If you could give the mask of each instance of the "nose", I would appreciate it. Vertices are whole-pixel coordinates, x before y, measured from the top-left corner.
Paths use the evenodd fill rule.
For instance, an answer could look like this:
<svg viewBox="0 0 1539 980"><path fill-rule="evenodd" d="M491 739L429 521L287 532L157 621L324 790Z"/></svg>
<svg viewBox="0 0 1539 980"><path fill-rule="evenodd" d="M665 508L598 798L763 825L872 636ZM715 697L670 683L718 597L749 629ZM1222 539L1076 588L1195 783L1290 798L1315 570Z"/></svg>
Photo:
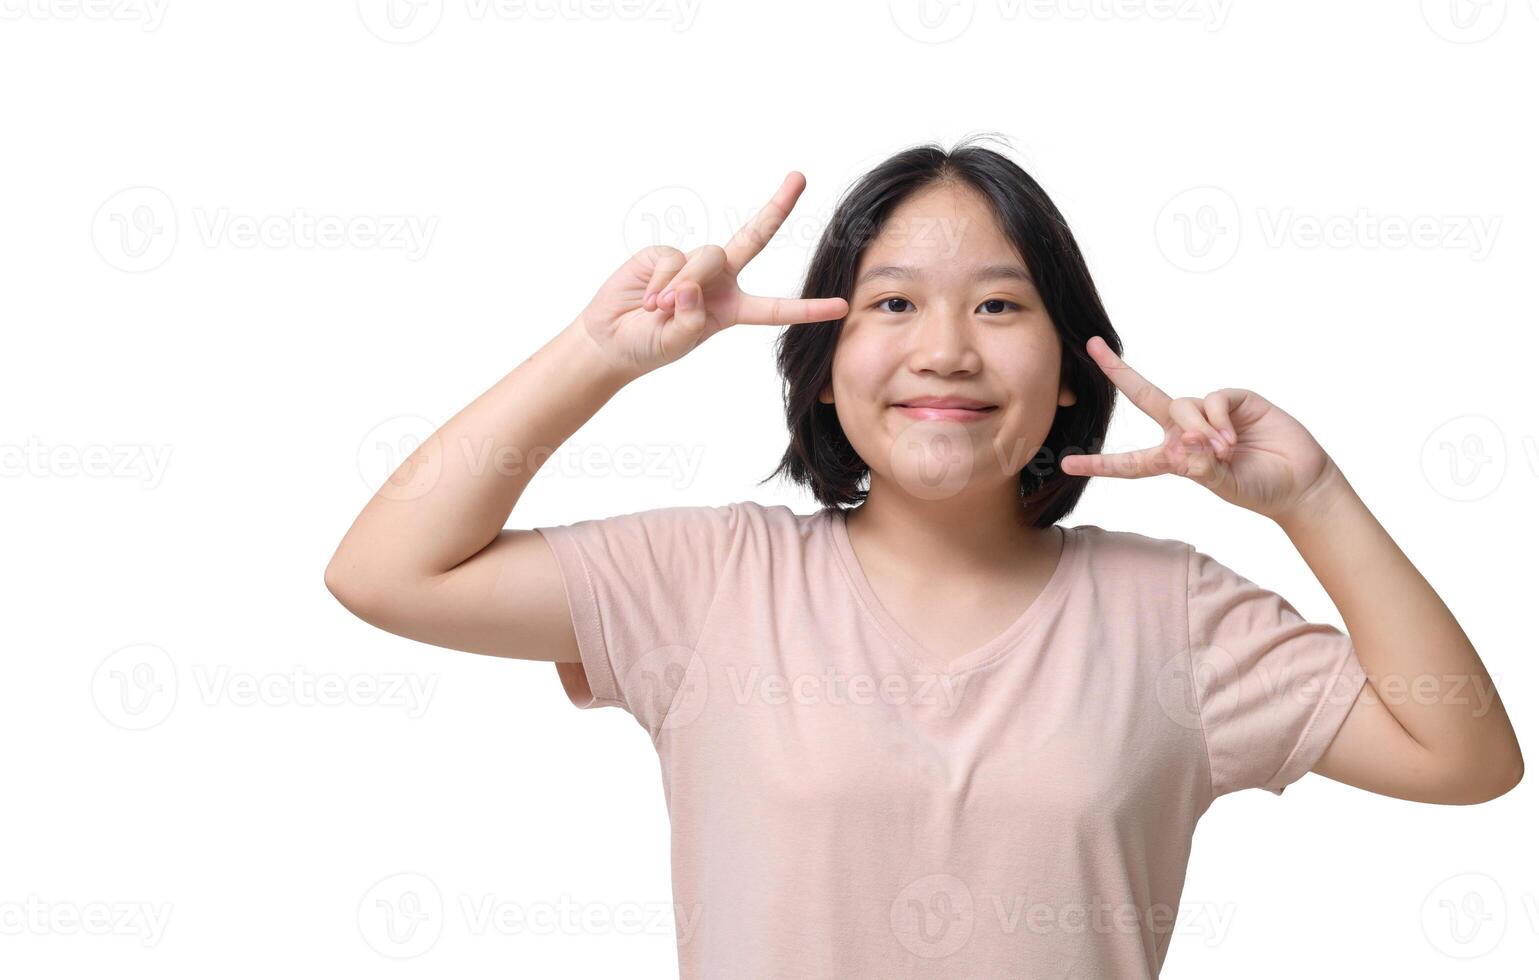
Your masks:
<svg viewBox="0 0 1539 980"><path fill-rule="evenodd" d="M976 347L971 319L965 313L933 306L920 316L910 335L911 347L908 356L909 368L917 373L932 372L945 376L960 372L973 373L980 369L981 359Z"/></svg>

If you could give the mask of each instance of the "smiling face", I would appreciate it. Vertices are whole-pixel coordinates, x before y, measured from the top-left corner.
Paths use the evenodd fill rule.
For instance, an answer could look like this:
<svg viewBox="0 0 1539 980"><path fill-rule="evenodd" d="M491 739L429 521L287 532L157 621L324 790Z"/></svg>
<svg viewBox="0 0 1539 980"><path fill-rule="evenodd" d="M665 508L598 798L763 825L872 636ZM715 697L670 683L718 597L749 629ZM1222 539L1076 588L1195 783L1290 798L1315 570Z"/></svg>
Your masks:
<svg viewBox="0 0 1539 980"><path fill-rule="evenodd" d="M1047 438L1058 407L1074 404L1074 395L1060 382L1061 342L1017 250L1001 230L987 201L965 185L946 183L927 186L901 203L863 253L834 355L831 380L819 397L832 405L852 446L871 469L872 493L887 482L926 500L1016 491L1018 475ZM957 399L982 410L923 408L910 403L928 398Z"/></svg>

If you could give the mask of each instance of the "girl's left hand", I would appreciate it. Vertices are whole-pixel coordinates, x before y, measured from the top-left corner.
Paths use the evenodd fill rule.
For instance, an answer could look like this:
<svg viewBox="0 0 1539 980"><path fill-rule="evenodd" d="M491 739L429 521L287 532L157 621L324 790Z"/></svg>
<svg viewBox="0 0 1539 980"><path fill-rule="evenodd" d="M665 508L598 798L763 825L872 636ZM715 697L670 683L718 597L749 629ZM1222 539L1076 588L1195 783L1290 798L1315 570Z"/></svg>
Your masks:
<svg viewBox="0 0 1539 980"><path fill-rule="evenodd" d="M1280 521L1298 512L1311 493L1339 475L1339 470L1310 433L1299 422L1255 392L1237 388L1218 389L1204 398L1186 397L1173 399L1126 364L1099 336L1087 342L1087 351L1109 379L1133 404L1160 424L1166 435L1161 445L1133 452L1065 455L1059 465L1064 474L1137 478L1174 473L1196 481L1227 502Z"/></svg>

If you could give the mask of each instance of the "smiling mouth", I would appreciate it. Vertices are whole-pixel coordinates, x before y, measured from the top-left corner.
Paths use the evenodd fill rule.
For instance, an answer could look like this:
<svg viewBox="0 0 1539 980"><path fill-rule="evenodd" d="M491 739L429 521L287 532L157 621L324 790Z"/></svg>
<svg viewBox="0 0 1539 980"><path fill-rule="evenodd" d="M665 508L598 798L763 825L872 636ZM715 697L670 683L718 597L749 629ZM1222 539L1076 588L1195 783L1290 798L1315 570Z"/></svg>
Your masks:
<svg viewBox="0 0 1539 980"><path fill-rule="evenodd" d="M924 404L912 405L905 403L894 403L892 407L907 408L928 408L950 410L962 410L986 412L994 410L997 406L992 405Z"/></svg>
<svg viewBox="0 0 1539 980"><path fill-rule="evenodd" d="M896 402L892 407L907 416L917 419L939 419L961 421L971 421L987 418L998 406L971 407L951 406L909 405Z"/></svg>

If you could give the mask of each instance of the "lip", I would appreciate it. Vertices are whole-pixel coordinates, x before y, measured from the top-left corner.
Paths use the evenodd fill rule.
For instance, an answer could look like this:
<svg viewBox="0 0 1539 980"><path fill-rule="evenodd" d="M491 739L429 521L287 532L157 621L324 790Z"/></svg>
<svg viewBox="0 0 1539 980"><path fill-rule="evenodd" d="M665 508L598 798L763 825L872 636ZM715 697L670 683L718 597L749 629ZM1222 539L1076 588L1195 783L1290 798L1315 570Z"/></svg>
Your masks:
<svg viewBox="0 0 1539 980"><path fill-rule="evenodd" d="M932 420L939 419L965 422L985 419L998 407L970 399L947 397L923 397L900 403L894 403L892 407L908 417L920 420Z"/></svg>
<svg viewBox="0 0 1539 980"><path fill-rule="evenodd" d="M923 396L908 399L900 403L892 403L898 407L955 408L977 410L989 410L996 406L976 400L957 396Z"/></svg>

